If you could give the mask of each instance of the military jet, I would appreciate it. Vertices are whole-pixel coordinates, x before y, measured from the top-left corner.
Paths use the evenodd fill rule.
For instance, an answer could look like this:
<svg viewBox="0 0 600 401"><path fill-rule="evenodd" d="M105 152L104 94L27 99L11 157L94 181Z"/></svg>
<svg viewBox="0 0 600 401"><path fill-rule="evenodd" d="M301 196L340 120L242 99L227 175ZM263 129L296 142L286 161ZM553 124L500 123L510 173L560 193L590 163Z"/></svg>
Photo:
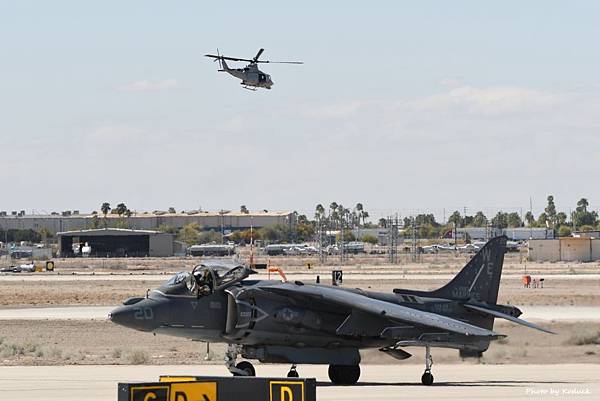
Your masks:
<svg viewBox="0 0 600 401"><path fill-rule="evenodd" d="M433 291L396 289L390 294L299 281L289 282L252 279L253 270L241 264L226 265L222 262L206 262L194 268L192 272L181 272L144 297L130 298L110 313L109 318L115 323L142 331L178 336L201 341L227 343L226 366L233 375L255 376L255 369L249 361L237 362L238 356L268 363L286 363L292 365L287 377L298 377L297 364L329 364L329 377L334 384L351 385L360 380L360 349L374 348L401 361L412 356L403 347L416 346L425 347L425 370L420 381L426 385L433 384L431 347L458 348L462 357L481 356L492 341L506 336L493 331L494 318L500 318L546 332L550 331L520 319L521 312L517 307L496 304L507 238L503 236L490 240L449 283Z"/></svg>

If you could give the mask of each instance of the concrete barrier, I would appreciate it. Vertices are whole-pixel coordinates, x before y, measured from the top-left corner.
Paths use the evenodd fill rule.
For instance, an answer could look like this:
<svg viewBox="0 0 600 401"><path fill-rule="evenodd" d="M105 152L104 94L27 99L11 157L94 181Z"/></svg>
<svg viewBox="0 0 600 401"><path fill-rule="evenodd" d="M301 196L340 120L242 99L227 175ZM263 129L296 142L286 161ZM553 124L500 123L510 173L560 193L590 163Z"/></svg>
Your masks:
<svg viewBox="0 0 600 401"><path fill-rule="evenodd" d="M250 401L316 401L316 380L312 378L284 378L197 376L161 376L159 382L127 383L118 383L118 401L235 401L239 400Z"/></svg>

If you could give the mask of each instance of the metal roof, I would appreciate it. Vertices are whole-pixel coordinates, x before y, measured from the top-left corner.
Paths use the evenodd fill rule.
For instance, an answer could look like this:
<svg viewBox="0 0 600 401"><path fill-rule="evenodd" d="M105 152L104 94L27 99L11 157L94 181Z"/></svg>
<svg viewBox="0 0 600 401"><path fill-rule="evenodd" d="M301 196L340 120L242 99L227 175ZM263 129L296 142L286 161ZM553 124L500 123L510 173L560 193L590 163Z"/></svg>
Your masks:
<svg viewBox="0 0 600 401"><path fill-rule="evenodd" d="M135 230L131 229L111 228L105 228L101 229L94 229L78 230L62 232L58 232L57 235L64 236L99 236L112 235L116 236L131 235L168 235L172 236L175 234L166 233L158 231L148 230Z"/></svg>
<svg viewBox="0 0 600 401"><path fill-rule="evenodd" d="M294 213L290 211L283 211L265 212L259 211L255 212L245 213L230 211L225 213L213 212L205 212L191 211L189 212L179 213L157 212L135 212L128 218L157 217L217 217L221 216L230 217L286 217ZM32 214L19 216L13 215L0 216L0 219L23 219L46 218L68 219L71 218L89 218L96 216L103 219L104 217L103 213L91 214L78 213L64 216L61 214L50 215L52 214ZM106 218L111 219L124 217L117 214L109 213Z"/></svg>

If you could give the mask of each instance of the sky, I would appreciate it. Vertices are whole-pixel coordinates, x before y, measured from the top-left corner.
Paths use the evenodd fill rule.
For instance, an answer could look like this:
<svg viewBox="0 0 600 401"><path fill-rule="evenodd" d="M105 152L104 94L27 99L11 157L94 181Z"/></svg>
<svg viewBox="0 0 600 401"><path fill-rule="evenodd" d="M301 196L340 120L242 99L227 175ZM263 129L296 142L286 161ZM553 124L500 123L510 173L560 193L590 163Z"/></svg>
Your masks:
<svg viewBox="0 0 600 401"><path fill-rule="evenodd" d="M600 3L596 1L493 1L393 1L213 2L187 1L0 1L0 189L0 210L23 210L40 213L65 210L96 211L102 202L125 203L133 210L177 209L236 210L243 204L251 210L297 210L311 215L316 204L335 201L349 207L361 201L374 218L398 212L402 216L424 212L449 215L452 210L527 211L532 198L534 213L542 212L547 194L554 194L558 210L570 210L582 196L588 198L592 207L600 208L600 187L596 178L600 165L600 53L596 47L600 32ZM235 78L217 71L217 64L202 55L217 51L233 57L251 57L263 46L265 60L304 60L304 65L262 65L275 83L272 90L245 91Z"/></svg>

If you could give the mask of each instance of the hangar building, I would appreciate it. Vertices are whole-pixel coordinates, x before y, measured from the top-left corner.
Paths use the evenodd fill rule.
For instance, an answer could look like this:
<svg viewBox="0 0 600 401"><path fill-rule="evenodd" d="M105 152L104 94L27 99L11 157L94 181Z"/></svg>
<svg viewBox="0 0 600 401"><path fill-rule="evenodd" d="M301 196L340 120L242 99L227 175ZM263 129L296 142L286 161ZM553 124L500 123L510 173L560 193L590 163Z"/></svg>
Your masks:
<svg viewBox="0 0 600 401"><path fill-rule="evenodd" d="M255 229L276 224L292 227L296 222L296 215L292 212L253 212L249 213L231 212L208 212L190 211L183 213L149 212L135 213L129 217L109 213L105 218L102 214L81 214L77 211L58 213L47 215L27 215L22 212L8 214L0 210L0 226L4 229L18 229L22 230L31 229L37 231L45 229L52 234L74 230L82 230L95 229L99 227L116 227L124 222L128 228L139 230L155 230L164 225L179 229L190 223L196 223L204 230L212 230L227 233L232 231L249 229L252 225Z"/></svg>
<svg viewBox="0 0 600 401"><path fill-rule="evenodd" d="M543 261L556 262L561 261L588 262L600 260L600 240L588 237L562 237L558 239L548 240L530 240L528 250L529 260L534 261Z"/></svg>
<svg viewBox="0 0 600 401"><path fill-rule="evenodd" d="M110 257L163 257L174 256L174 235L157 231L110 228L102 229L80 230L57 233L60 257L72 257L85 255L89 256Z"/></svg>

